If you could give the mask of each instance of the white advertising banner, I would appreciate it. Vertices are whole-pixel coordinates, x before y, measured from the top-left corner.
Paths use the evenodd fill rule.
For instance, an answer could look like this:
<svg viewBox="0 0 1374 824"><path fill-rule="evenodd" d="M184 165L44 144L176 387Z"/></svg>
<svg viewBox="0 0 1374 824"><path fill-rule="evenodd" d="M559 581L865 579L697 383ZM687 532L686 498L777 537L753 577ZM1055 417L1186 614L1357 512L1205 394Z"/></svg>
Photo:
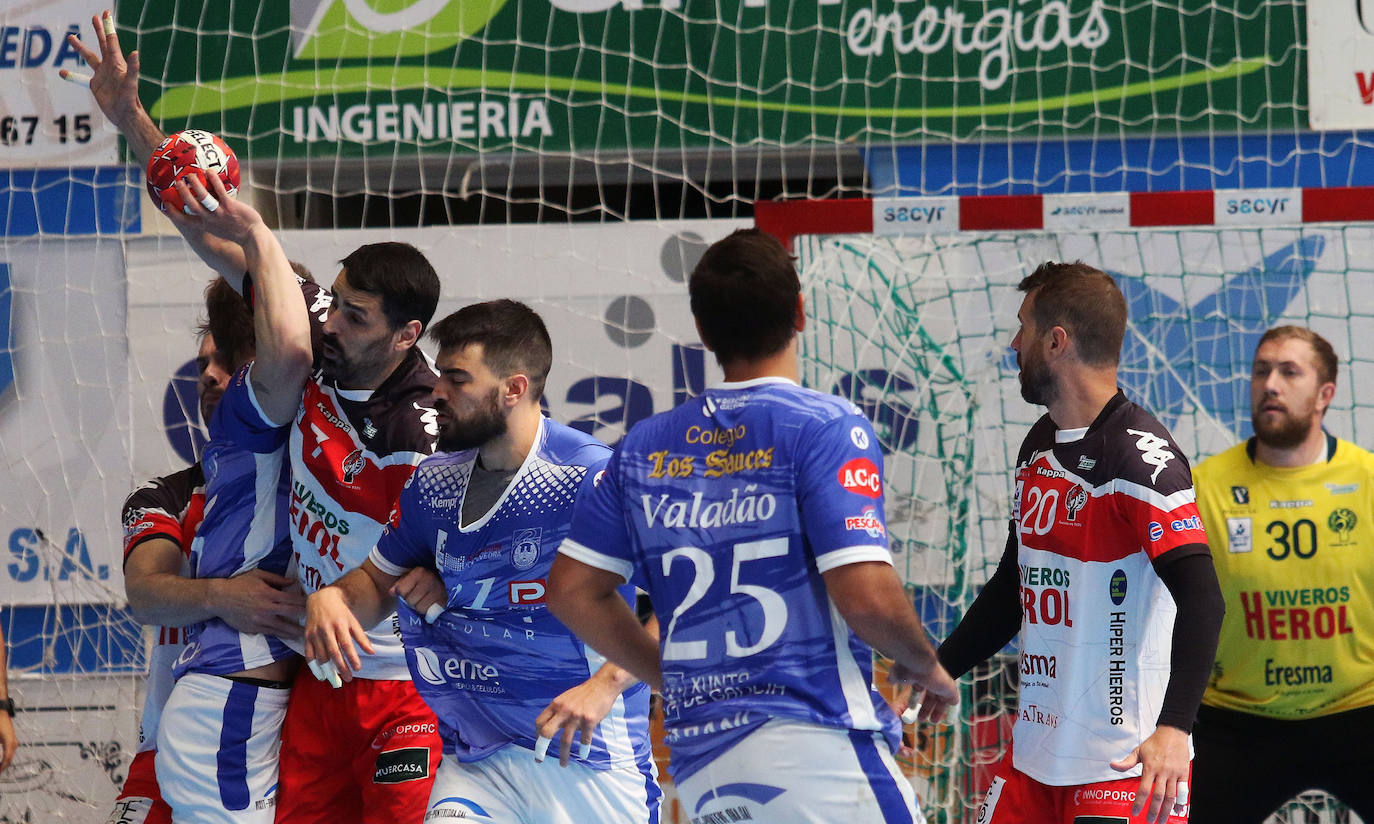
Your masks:
<svg viewBox="0 0 1374 824"><path fill-rule="evenodd" d="M96 52L91 17L114 5L107 0L8 0L0 6L0 168L101 166L118 163L116 133L97 108L88 88L59 78L61 68L88 75L91 71L66 38L73 32Z"/></svg>
<svg viewBox="0 0 1374 824"><path fill-rule="evenodd" d="M0 564L0 604L97 603L121 599L119 510L131 477L130 409L123 249L117 240L45 238L0 243L0 318L9 345L0 352L0 447L6 469L0 476L0 539L5 542L4 564Z"/></svg>
<svg viewBox="0 0 1374 824"><path fill-rule="evenodd" d="M1313 130L1367 129L1374 125L1374 57L1374 0L1329 0L1306 4L1308 81L1310 125Z"/></svg>

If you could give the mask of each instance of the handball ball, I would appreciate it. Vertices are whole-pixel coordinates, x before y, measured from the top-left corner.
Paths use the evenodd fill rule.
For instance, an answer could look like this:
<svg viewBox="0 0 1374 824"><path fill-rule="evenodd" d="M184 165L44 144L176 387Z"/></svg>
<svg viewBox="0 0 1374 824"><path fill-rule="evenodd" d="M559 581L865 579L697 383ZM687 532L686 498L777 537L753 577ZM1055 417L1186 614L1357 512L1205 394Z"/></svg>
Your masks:
<svg viewBox="0 0 1374 824"><path fill-rule="evenodd" d="M153 201L164 213L175 208L191 214L173 185L176 180L194 177L209 191L208 174L217 174L230 195L236 194L240 181L239 162L230 147L218 136L204 130L188 129L169 135L153 152L147 169L146 184Z"/></svg>

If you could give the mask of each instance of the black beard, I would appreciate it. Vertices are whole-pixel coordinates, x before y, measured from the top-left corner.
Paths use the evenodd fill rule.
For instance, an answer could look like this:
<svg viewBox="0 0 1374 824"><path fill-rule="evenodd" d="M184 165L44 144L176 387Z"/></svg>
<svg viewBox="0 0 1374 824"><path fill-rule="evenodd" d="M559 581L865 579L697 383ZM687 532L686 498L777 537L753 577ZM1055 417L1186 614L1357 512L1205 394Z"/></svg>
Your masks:
<svg viewBox="0 0 1374 824"><path fill-rule="evenodd" d="M501 413L494 397L491 404L486 408L466 419L461 420L453 417L452 412L442 401L436 401L435 409L449 416L448 423L441 427L437 443L439 451L457 452L480 447L508 432L508 422Z"/></svg>
<svg viewBox="0 0 1374 824"><path fill-rule="evenodd" d="M1041 364L1023 361L1018 353L1019 377L1021 395L1025 401L1033 405L1048 406L1056 400L1059 394L1059 387L1055 375Z"/></svg>
<svg viewBox="0 0 1374 824"><path fill-rule="evenodd" d="M1261 444L1274 449L1291 449L1301 444L1309 435L1312 429L1310 421L1304 421L1284 413L1278 421L1261 426L1260 417L1252 413L1252 424L1257 439Z"/></svg>

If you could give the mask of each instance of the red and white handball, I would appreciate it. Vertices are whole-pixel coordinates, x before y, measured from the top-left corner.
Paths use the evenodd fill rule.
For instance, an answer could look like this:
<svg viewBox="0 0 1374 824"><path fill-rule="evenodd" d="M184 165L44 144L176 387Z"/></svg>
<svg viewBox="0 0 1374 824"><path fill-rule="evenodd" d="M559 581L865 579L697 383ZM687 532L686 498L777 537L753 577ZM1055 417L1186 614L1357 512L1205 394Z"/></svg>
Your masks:
<svg viewBox="0 0 1374 824"><path fill-rule="evenodd" d="M240 166L237 158L226 142L218 136L204 130L188 129L169 135L153 152L147 169L146 182L150 196L163 212L178 209L191 214L173 185L177 179L196 178L209 190L208 175L217 174L230 196L235 195L240 183Z"/></svg>

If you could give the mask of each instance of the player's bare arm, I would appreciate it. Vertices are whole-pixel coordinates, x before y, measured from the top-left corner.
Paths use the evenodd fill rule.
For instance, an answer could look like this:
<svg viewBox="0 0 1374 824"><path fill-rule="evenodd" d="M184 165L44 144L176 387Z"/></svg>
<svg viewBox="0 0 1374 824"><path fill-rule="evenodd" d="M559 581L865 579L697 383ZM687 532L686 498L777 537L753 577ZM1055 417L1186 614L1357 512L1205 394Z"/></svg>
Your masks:
<svg viewBox="0 0 1374 824"><path fill-rule="evenodd" d="M98 107L125 138L132 152L142 165L147 166L154 149L167 137L150 118L138 97L139 56L137 52L130 53L126 59L118 38L112 13L108 9L91 20L99 52L93 51L74 35L68 35L68 40L93 70L88 84ZM176 223L178 229L203 261L241 292L242 275L246 268L241 250L234 244L206 235L195 225ZM73 77L73 73L64 69L59 72L65 78Z"/></svg>
<svg viewBox="0 0 1374 824"><path fill-rule="evenodd" d="M662 687L658 641L642 624L617 590L625 581L616 574L590 566L560 554L553 562L548 581L547 606L561 622L595 650L659 691Z"/></svg>
<svg viewBox="0 0 1374 824"><path fill-rule="evenodd" d="M362 669L358 648L370 654L376 654L365 628L374 626L395 609L395 599L389 592L399 578L380 571L370 560L365 560L361 566L345 575L336 582L310 595L306 603L305 658L320 664L333 663L343 681L351 681L354 673Z"/></svg>
<svg viewBox="0 0 1374 824"><path fill-rule="evenodd" d="M425 618L427 623L433 623L446 607L448 594L441 578L433 571L420 567L416 567L400 577L390 589L390 594L402 600L414 611Z"/></svg>
<svg viewBox="0 0 1374 824"><path fill-rule="evenodd" d="M0 773L7 769L12 761L18 746L17 736L14 729L13 720L9 712L0 711ZM7 668L8 660L7 648L3 632L0 632L0 701L11 697L8 690Z"/></svg>
<svg viewBox="0 0 1374 824"><path fill-rule="evenodd" d="M1148 806L1146 821L1150 824L1163 824L1178 806L1187 805L1186 783L1190 768L1189 733L1169 725L1159 725L1155 732L1124 758L1110 765L1115 769L1125 772L1140 764L1143 770L1132 811L1132 815L1139 815Z"/></svg>
<svg viewBox="0 0 1374 824"><path fill-rule="evenodd" d="M590 751L594 728L610 713L620 693L640 680L628 671L608 661L586 681L560 694L541 713L536 720L537 749L535 758L542 761L545 747L556 738L560 740L559 765L566 767L569 763L574 735L579 735L583 753ZM657 617L652 617L643 626L653 638L658 639L659 627Z"/></svg>
<svg viewBox="0 0 1374 824"><path fill-rule="evenodd" d="M192 579L180 575L182 552L174 542L161 538L154 538L142 542L132 550L125 566L126 595L134 618L142 623L166 626L185 626L219 617L240 632L289 637L300 637L299 619L304 615L304 597L292 587L293 580L262 570L252 570L231 578Z"/></svg>
<svg viewBox="0 0 1374 824"><path fill-rule="evenodd" d="M897 683L910 683L926 693L919 714L919 720L940 720L958 701L957 685L940 664L904 589L891 566L880 562L861 562L837 567L822 574L827 590L836 607L855 634L880 653L894 660L889 679Z"/></svg>
<svg viewBox="0 0 1374 824"><path fill-rule="evenodd" d="M107 9L100 15L92 16L92 26L99 53L90 49L74 34L68 36L68 40L93 71L88 84L99 108L126 139L131 152L146 166L154 149L166 137L148 115L138 97L139 53L134 51L125 57L116 30L112 12ZM59 73L66 79L72 74L64 69Z"/></svg>
<svg viewBox="0 0 1374 824"><path fill-rule="evenodd" d="M197 178L179 180L174 184L192 214L188 216L176 216L173 222L199 224L206 233L234 243L242 249L247 267L254 277L254 322L257 345L251 376L255 397L264 415L277 425L289 423L295 416L306 381L310 378L312 359L311 335L306 304L295 274L279 242L255 209L230 197L217 175L210 175L208 191Z"/></svg>

